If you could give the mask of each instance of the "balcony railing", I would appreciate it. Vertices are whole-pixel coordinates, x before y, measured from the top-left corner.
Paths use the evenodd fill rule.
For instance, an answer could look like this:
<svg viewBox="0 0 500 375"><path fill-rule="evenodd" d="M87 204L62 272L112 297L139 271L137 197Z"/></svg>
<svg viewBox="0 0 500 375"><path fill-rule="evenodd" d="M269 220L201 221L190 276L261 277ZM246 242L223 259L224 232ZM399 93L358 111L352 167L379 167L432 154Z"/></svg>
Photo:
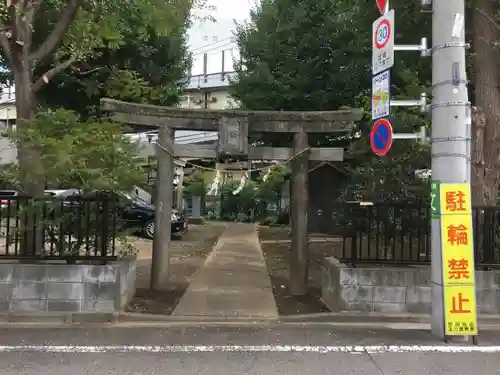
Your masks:
<svg viewBox="0 0 500 375"><path fill-rule="evenodd" d="M221 73L213 73L206 75L195 75L190 77L189 82L185 89L191 90L196 89L205 89L212 88L227 87L230 85L230 81L236 78L236 72L227 72L223 74Z"/></svg>

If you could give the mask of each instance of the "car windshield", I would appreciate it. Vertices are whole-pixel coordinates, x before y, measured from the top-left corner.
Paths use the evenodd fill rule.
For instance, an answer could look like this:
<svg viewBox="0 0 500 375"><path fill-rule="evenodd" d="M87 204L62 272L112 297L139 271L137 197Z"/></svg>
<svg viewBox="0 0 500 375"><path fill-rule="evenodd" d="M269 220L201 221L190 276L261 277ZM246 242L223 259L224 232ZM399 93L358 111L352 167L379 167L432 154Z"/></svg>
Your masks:
<svg viewBox="0 0 500 375"><path fill-rule="evenodd" d="M140 205L151 205L151 196L148 192L143 189L139 188L135 188L134 191L127 193L123 192L118 194L120 195L128 200L136 203ZM80 191L76 189L69 189L65 191L46 191L45 194L49 196L58 196L65 199L72 197L77 197L81 195Z"/></svg>
<svg viewBox="0 0 500 375"><path fill-rule="evenodd" d="M126 196L126 197L139 203L147 204L151 204L152 203L152 199L151 194L150 194L145 190L139 187L137 187L131 192L123 194Z"/></svg>
<svg viewBox="0 0 500 375"><path fill-rule="evenodd" d="M152 204L144 200L137 196L135 196L128 194L123 194L123 196L132 201L139 204L144 205L149 205Z"/></svg>
<svg viewBox="0 0 500 375"><path fill-rule="evenodd" d="M136 189L137 193L138 197L139 197L143 200L151 204L153 203L153 199L151 194L147 191L141 188L138 188Z"/></svg>

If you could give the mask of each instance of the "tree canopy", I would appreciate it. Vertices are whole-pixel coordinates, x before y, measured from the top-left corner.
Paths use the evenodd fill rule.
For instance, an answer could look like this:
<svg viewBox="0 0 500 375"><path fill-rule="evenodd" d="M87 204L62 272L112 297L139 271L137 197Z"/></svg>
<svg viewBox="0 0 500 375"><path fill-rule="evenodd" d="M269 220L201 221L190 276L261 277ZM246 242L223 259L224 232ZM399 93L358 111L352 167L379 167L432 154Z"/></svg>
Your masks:
<svg viewBox="0 0 500 375"><path fill-rule="evenodd" d="M363 107L366 111L365 120L360 122L352 133L341 136L322 135L311 137L310 144L344 147L348 150L346 162L352 182L347 189L345 196L373 199L388 197L395 199L414 199L416 194L427 194L425 184L413 174L415 169L429 168L429 149L412 141L395 141L388 157L380 158L370 153L368 141L371 94L371 24L378 16L375 4L361 0L347 1L321 0L310 1L288 0L263 0L261 4L252 11L250 21L238 27L237 40L241 51L242 63L236 67L238 75L232 87L233 95L243 108L278 110L332 110L350 107ZM430 61L419 57L415 52L397 52L397 62L391 77L391 88L394 99L419 99L421 92L430 92ZM396 0L391 3L397 14L396 44L418 44L421 36L431 36L430 16L421 12L419 3ZM395 132L414 132L422 125L428 125L428 119L415 110L403 111L393 108L391 116ZM260 141L280 146L290 141L271 135L264 135ZM381 186L385 186L381 197L362 186ZM408 188L407 184L423 187L414 189ZM421 30L417 36L414 30Z"/></svg>
<svg viewBox="0 0 500 375"><path fill-rule="evenodd" d="M184 25L194 2L190 0L176 0L162 1L154 0L104 1L73 0L69 1L53 0L29 0L27 1L12 1L9 7L2 9L0 16L2 20L2 43L4 60L15 75L21 58L26 59L30 66L35 68L34 91L74 63L85 61L103 53L108 49L117 49L126 43L131 34L138 40L147 40L151 35L151 29L160 36L165 36L178 30L179 25ZM16 18L15 14L24 15Z"/></svg>
<svg viewBox="0 0 500 375"><path fill-rule="evenodd" d="M188 19L179 19L168 36L161 35L154 28L150 27L146 36L142 36L134 29L124 34L123 43L117 48L102 48L87 60L60 74L41 89L38 100L46 107L62 107L76 110L80 113L93 115L98 113L100 97L109 97L127 101L163 105L174 105L179 101L180 88L190 68L185 32L189 24Z"/></svg>
<svg viewBox="0 0 500 375"><path fill-rule="evenodd" d="M41 160L45 173L47 186L54 188L76 188L88 191L101 190L129 192L135 187L144 183L146 174L138 162L140 158L137 144L123 134L123 130L120 124L108 122L104 120L83 120L74 112L61 109L54 111L42 112L33 120L29 129L23 128L10 131L10 136L14 143L23 142L32 144L40 150ZM9 174L8 182L18 188L22 180L21 172L17 165L12 165L2 172Z"/></svg>
<svg viewBox="0 0 500 375"><path fill-rule="evenodd" d="M260 172L260 177L258 183L257 197L262 200L269 202L275 203L279 202L284 186L286 182L291 176L291 171L289 167L282 165L276 165Z"/></svg>
<svg viewBox="0 0 500 375"><path fill-rule="evenodd" d="M387 157L378 158L371 155L368 146L371 67L371 25L379 15L374 3L360 0L346 1L323 0L311 1L264 0L252 13L250 22L239 27L237 37L244 63L238 66L238 78L232 93L243 107L254 109L333 110L344 106L365 108L367 112L366 121L359 123L355 132L348 137L340 138L323 137L327 142L344 145L350 152L351 175L362 185L384 187L382 195L404 198L411 197L410 191L420 191L422 195L428 190L424 182L414 176L415 169L430 168L429 149L407 141L395 141ZM466 4L466 40L472 44L468 54L468 77L472 106L472 196L474 204L497 204L500 181L500 164L498 160L500 137L499 105L500 101L497 42L500 38L500 1L468 0ZM431 96L431 81L430 58L420 58L416 52L396 52L396 63L392 70L391 87L393 99L417 99L422 91ZM419 1L392 0L391 7L396 11L395 44L418 44L421 37L428 37L431 46L431 13L422 11ZM391 118L396 133L414 131L424 123L430 129L428 118L413 110L392 108ZM260 141L279 144L279 138L263 137ZM421 187L410 189L400 184ZM380 180L374 176L385 176ZM351 191L353 196L360 192Z"/></svg>
<svg viewBox="0 0 500 375"><path fill-rule="evenodd" d="M2 49L2 61L9 68L3 70L14 80L16 96L17 125L20 130L28 130L38 110L40 90L62 72L67 70L72 66L101 58L109 51L122 48L131 37L136 40L135 46L151 37L179 33L179 25L185 25L193 7L204 5L204 0L131 0L127 1L103 0L12 0L4 3L0 11L0 45ZM122 97L143 97L158 98L173 90L163 81L163 89L153 90L145 82L149 78L144 76L145 71L151 75L152 69L140 71L127 69L129 61L124 60L124 65L113 71L113 79L106 79L107 90L113 91L119 85ZM31 144L19 140L18 145L18 157L23 181L21 185L26 193L34 195L42 195L45 178L41 152ZM65 95L73 97L70 91L56 91L53 95Z"/></svg>
<svg viewBox="0 0 500 375"><path fill-rule="evenodd" d="M183 181L184 188L183 189L183 195L186 197L204 197L209 189L207 189L206 176L202 170L196 170Z"/></svg>

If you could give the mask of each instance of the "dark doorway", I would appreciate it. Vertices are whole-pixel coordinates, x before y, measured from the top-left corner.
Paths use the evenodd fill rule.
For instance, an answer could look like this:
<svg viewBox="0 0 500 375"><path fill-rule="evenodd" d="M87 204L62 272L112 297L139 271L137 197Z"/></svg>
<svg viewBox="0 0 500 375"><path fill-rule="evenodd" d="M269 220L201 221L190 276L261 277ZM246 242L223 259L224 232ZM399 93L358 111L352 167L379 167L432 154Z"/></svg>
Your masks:
<svg viewBox="0 0 500 375"><path fill-rule="evenodd" d="M309 233L334 234L336 228L332 218L334 213L335 205L341 193L341 189L343 184L346 179L346 174L340 171L329 163L322 163L310 171L309 176L309 199L308 222L308 229Z"/></svg>

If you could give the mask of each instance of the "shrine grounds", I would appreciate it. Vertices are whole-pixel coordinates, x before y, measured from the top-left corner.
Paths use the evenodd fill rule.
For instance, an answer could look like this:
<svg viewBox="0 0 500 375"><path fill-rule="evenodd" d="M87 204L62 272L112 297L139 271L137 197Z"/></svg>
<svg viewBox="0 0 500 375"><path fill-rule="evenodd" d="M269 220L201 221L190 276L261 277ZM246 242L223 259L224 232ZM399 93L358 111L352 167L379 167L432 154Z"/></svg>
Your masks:
<svg viewBox="0 0 500 375"><path fill-rule="evenodd" d="M167 290L159 292L153 292L149 290L152 250L152 241L140 238L134 240L134 246L138 249L136 291L136 295L127 308L128 312L170 315L187 288L194 274L204 263L207 256L225 227L225 222L209 222L204 225L190 225L189 230L180 240L171 240L171 282Z"/></svg>
<svg viewBox="0 0 500 375"><path fill-rule="evenodd" d="M168 315L171 314L192 280L195 273L203 264L226 225L224 222L208 221L203 225L191 225L189 231L182 239L172 241L171 270L171 282L167 291L151 292L149 286L152 249L152 241L144 239L134 239L134 246L138 248L137 285L136 296L127 307L126 312ZM277 227L267 227L263 226L258 228L259 237L264 257L271 281L271 285L279 315L284 316L328 312L329 310L321 303L321 268L325 257L336 256L341 250L337 241L331 238L319 237L313 238L309 246L309 281L310 293L302 297L291 297L288 286L289 272L289 255L291 250L290 231L289 226Z"/></svg>

